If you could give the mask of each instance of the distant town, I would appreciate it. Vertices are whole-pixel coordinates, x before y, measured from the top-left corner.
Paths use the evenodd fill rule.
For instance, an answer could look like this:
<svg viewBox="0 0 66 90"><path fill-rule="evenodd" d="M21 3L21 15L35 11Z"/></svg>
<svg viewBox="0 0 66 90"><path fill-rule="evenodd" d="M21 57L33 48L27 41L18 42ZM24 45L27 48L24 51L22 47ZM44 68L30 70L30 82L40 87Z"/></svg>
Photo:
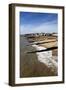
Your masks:
<svg viewBox="0 0 66 90"><path fill-rule="evenodd" d="M28 34L24 34L22 35L28 37L32 37L45 36L58 36L58 33L54 32L52 33L32 33Z"/></svg>

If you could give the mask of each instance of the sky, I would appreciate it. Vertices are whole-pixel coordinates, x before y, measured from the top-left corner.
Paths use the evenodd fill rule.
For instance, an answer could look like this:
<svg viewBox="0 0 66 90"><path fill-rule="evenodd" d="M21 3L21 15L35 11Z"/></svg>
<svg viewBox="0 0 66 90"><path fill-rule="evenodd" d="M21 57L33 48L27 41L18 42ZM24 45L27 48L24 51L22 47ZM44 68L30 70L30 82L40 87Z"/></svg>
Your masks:
<svg viewBox="0 0 66 90"><path fill-rule="evenodd" d="M43 13L29 12L20 12L20 34L24 34L35 33L43 33L41 32L46 33L58 32L58 15L55 13Z"/></svg>

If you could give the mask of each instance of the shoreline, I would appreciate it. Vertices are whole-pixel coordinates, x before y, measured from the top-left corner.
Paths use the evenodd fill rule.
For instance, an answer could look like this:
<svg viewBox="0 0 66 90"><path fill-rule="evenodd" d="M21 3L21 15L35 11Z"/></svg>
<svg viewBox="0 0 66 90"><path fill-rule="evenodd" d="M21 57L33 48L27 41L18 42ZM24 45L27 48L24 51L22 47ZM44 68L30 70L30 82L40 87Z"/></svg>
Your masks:
<svg viewBox="0 0 66 90"><path fill-rule="evenodd" d="M57 71L58 67L58 62L55 61L57 60L53 60L52 56L53 58L52 53L52 51L47 51L45 52L37 52L36 55L37 53L38 61L39 61L45 64L50 68L50 67L55 68L56 68ZM37 45L31 45L37 49L35 50L40 50L45 49L47 48Z"/></svg>

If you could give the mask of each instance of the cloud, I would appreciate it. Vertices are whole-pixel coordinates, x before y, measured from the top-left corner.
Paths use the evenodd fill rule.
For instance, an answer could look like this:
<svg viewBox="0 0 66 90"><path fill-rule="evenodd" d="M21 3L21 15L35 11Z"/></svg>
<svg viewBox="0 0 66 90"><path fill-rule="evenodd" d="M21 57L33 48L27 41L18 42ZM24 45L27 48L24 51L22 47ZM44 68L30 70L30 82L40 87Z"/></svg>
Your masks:
<svg viewBox="0 0 66 90"><path fill-rule="evenodd" d="M20 34L22 34L33 33L34 31L33 30L35 27L34 26L30 24L25 24L27 25L21 25L20 28Z"/></svg>
<svg viewBox="0 0 66 90"><path fill-rule="evenodd" d="M57 32L58 29L57 22L56 20L52 20L54 21L49 21L42 23L41 24L36 26L36 25L29 24L25 24L20 26L20 34L35 33L39 32L37 33L44 32L48 33L53 32Z"/></svg>

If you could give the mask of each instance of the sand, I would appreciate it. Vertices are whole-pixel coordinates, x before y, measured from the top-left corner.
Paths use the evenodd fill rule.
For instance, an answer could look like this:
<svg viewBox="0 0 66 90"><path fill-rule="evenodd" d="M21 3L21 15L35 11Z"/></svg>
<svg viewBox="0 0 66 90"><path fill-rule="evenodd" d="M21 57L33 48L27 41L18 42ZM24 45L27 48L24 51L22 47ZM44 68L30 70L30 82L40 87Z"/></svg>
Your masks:
<svg viewBox="0 0 66 90"><path fill-rule="evenodd" d="M30 40L30 39L29 39L25 38L21 36L20 39L20 75L21 79L23 77L33 77L48 76L57 76L58 72L57 74L57 61L56 64L54 60L53 62L51 58L51 60L48 58L47 62L46 59L45 59L47 56L47 54L43 53L44 54L40 53L42 54L37 53L29 54L25 53L28 51L33 51L37 49L38 48L33 47L35 46L32 46L36 44L30 44ZM54 46L56 45L56 41L54 42L45 44L41 44L38 46L45 48L49 47ZM38 42L39 41L43 41L43 36L42 38L41 36L40 38L31 39L32 40L35 40L33 42L31 41L31 43ZM48 38L46 37L44 38L45 40L44 41L47 42L52 40L56 40L55 36L53 39L48 39L49 37ZM42 58L39 59L40 55ZM53 56L57 56L54 54L54 55L52 54ZM50 55L51 54L48 55L49 57ZM43 56L45 55L45 58Z"/></svg>

